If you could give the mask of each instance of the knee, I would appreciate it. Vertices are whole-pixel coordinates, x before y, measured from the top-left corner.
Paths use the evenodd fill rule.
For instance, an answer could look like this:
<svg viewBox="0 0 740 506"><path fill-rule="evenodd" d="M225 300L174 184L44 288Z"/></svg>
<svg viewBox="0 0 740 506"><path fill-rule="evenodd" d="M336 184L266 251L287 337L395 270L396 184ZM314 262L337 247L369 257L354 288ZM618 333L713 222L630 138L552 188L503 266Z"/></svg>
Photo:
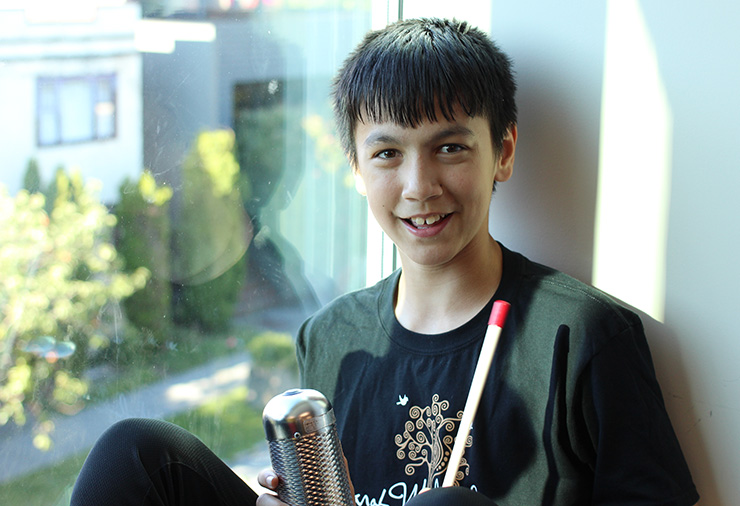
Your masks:
<svg viewBox="0 0 740 506"><path fill-rule="evenodd" d="M169 424L160 420L141 418L128 418L116 422L107 429L100 437L97 444L107 445L112 443L116 446L128 446L132 445L136 446L142 442L157 438L159 434L163 432L162 426Z"/></svg>
<svg viewBox="0 0 740 506"><path fill-rule="evenodd" d="M123 459L140 458L156 449L160 449L167 446L172 424L161 420L141 418L129 418L117 422L110 426L97 440L91 451L90 457L99 457L113 461Z"/></svg>
<svg viewBox="0 0 740 506"><path fill-rule="evenodd" d="M166 433L167 422L137 418L130 418L114 423L99 437L86 459L75 483L71 504L112 504L110 497L114 497L127 487L139 490L147 490L149 470L158 468L161 461L157 449L160 445L161 435Z"/></svg>

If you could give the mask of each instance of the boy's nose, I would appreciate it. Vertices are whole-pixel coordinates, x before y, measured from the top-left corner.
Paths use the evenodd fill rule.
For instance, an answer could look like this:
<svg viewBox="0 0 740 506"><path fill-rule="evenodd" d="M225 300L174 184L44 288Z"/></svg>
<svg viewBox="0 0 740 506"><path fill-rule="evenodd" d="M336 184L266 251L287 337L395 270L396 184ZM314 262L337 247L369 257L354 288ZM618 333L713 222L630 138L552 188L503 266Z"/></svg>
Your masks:
<svg viewBox="0 0 740 506"><path fill-rule="evenodd" d="M437 174L433 167L420 158L417 158L408 162L403 172L404 176L403 198L410 200L425 201L442 195L442 186Z"/></svg>

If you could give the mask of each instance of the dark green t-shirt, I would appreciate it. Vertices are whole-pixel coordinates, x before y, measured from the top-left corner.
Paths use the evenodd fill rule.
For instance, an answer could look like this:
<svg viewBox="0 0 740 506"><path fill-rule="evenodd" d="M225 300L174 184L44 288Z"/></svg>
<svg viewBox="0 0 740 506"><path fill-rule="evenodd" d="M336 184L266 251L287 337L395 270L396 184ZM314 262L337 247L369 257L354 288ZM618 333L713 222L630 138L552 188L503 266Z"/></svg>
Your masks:
<svg viewBox="0 0 740 506"><path fill-rule="evenodd" d="M340 437L360 505L402 505L424 487L441 485L481 347L493 301L501 299L511 304L458 475L458 485L478 490L502 506L608 504L691 505L699 499L664 406L640 319L604 294L564 274L532 262L504 248L503 278L493 299L474 319L457 329L440 335L422 335L404 329L392 312L399 271L372 287L346 295L327 305L303 325L298 336L298 358L304 386L324 393L334 405Z"/></svg>

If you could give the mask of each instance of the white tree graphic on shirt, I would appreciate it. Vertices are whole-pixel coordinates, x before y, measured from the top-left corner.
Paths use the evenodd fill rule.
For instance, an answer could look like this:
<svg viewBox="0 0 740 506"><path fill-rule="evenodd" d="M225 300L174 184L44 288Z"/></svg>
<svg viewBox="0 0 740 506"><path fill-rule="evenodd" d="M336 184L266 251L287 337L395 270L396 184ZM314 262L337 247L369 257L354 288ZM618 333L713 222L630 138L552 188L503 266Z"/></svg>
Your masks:
<svg viewBox="0 0 740 506"><path fill-rule="evenodd" d="M454 441L455 429L462 417L463 412L459 410L455 417L445 417L444 413L449 407L449 401L439 401L439 394L434 394L430 406L425 407L411 406L409 410L410 420L405 423L403 434L397 434L394 439L396 444L399 448L396 454L399 460L404 460L407 456L409 460L405 467L405 471L408 476L414 475L419 468L427 467L427 486L433 486L435 478L445 473ZM468 473L469 466L464 456L455 477L456 484ZM470 447L472 443L472 436L468 435L465 447Z"/></svg>

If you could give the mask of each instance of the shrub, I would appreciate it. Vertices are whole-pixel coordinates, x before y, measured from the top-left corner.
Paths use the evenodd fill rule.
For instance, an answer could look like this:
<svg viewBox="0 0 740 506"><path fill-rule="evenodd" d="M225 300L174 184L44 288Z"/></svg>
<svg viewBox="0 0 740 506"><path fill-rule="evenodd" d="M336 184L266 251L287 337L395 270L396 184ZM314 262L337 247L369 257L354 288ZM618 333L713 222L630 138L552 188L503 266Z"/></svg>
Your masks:
<svg viewBox="0 0 740 506"><path fill-rule="evenodd" d="M277 368L288 369L297 372L297 366L295 344L290 334L274 332L265 332L255 337L247 344L247 349L253 359L255 365L265 369L270 369Z"/></svg>
<svg viewBox="0 0 740 506"><path fill-rule="evenodd" d="M252 362L248 384L249 388L248 401L253 407L262 408L271 398L279 393L297 385L298 368L293 339L289 334L274 332L265 332L253 338L247 345L247 349L252 358Z"/></svg>
<svg viewBox="0 0 740 506"><path fill-rule="evenodd" d="M115 219L96 197L97 187L92 183L85 185L78 173L68 177L61 171L56 181L56 200L51 214L46 214L44 195L21 190L14 198L0 185L0 427L11 421L23 425L29 413L33 415L41 434L36 442L41 448L48 444L48 432L54 427L44 421L52 411L70 412L80 408L87 385L79 378L87 362L88 350L103 347L112 337L106 333L106 316L118 313L109 309L145 284L149 273L143 268L128 275L120 272L116 251L110 241Z"/></svg>
<svg viewBox="0 0 740 506"><path fill-rule="evenodd" d="M27 190L30 193L37 193L41 191L41 178L37 159L31 158L27 165L23 180L23 188Z"/></svg>
<svg viewBox="0 0 740 506"><path fill-rule="evenodd" d="M143 266L152 274L144 289L136 292L124 301L124 305L128 319L140 332L147 344L159 347L166 343L172 333L172 289L170 281L170 232L169 202L172 195L171 189L166 187L158 187L151 173L145 170L136 183L128 179L120 186L120 199L115 209L115 213L118 219L116 231L116 245L123 262L125 272L132 273Z"/></svg>
<svg viewBox="0 0 740 506"><path fill-rule="evenodd" d="M222 331L229 328L239 297L240 290L246 273L246 267L243 261L239 261L222 274L213 279L198 284L184 285L179 286L174 296L175 308L175 320L179 323L186 325L194 325L206 331Z"/></svg>
<svg viewBox="0 0 740 506"><path fill-rule="evenodd" d="M205 330L221 330L229 326L246 272L244 255L251 236L251 226L242 204L238 188L239 180L239 166L235 157L234 133L228 129L199 133L182 167L182 189L174 203L172 275L178 286L174 295L175 320L180 323L199 326Z"/></svg>

